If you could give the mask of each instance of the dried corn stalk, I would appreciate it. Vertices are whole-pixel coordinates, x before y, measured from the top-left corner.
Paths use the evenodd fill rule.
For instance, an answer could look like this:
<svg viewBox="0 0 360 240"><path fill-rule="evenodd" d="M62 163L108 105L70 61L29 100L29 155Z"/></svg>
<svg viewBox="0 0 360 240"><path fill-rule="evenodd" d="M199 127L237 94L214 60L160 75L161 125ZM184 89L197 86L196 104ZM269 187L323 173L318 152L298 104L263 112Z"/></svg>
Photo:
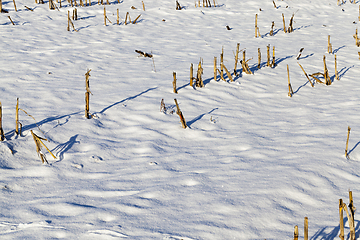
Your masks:
<svg viewBox="0 0 360 240"><path fill-rule="evenodd" d="M160 112L166 113L166 107L164 101L164 99L161 100Z"/></svg>
<svg viewBox="0 0 360 240"><path fill-rule="evenodd" d="M136 24L136 21L140 18L141 14L139 16L138 14L138 18L137 16L134 21L133 20L132 24Z"/></svg>
<svg viewBox="0 0 360 240"><path fill-rule="evenodd" d="M176 72L173 72L173 80L174 78L173 83L173 92L177 94L178 92L177 93L176 82Z"/></svg>
<svg viewBox="0 0 360 240"><path fill-rule="evenodd" d="M273 53L271 67L275 68L276 65L275 60L275 46L273 46Z"/></svg>
<svg viewBox="0 0 360 240"><path fill-rule="evenodd" d="M325 84L327 85L331 85L332 82L331 81L328 70L326 64L326 59L325 54L323 58L324 66L324 72Z"/></svg>
<svg viewBox="0 0 360 240"><path fill-rule="evenodd" d="M222 52L220 56L220 77L223 81L227 81L224 79L224 72L223 69L224 71L223 66L223 56L224 52L223 54L223 49L222 47Z"/></svg>
<svg viewBox="0 0 360 240"><path fill-rule="evenodd" d="M257 25L257 22L258 16L256 13L255 18L255 37L258 38L256 37L261 37L261 35L259 31L259 29Z"/></svg>
<svg viewBox="0 0 360 240"><path fill-rule="evenodd" d="M272 24L270 32L270 36L273 36L273 29L275 25L273 20L272 23Z"/></svg>
<svg viewBox="0 0 360 240"><path fill-rule="evenodd" d="M356 42L357 43L355 43L357 47L360 47L360 42L358 36L358 29L356 29L356 32L353 36Z"/></svg>
<svg viewBox="0 0 360 240"><path fill-rule="evenodd" d="M335 79L340 80L339 77L339 75L337 69L337 57L335 53Z"/></svg>
<svg viewBox="0 0 360 240"><path fill-rule="evenodd" d="M232 77L231 74L227 69L225 65L223 65L224 70L225 70L227 75L231 82L235 82L234 81Z"/></svg>
<svg viewBox="0 0 360 240"><path fill-rule="evenodd" d="M186 122L180 109L178 103L176 99L174 99L177 109L176 113L179 115L181 123L182 123L182 126L184 129L187 128Z"/></svg>
<svg viewBox="0 0 360 240"><path fill-rule="evenodd" d="M248 63L248 61L252 60L250 59L246 60L245 54L246 56L246 52L247 51L243 50L243 60L241 62L243 70L243 72L245 72L247 74L253 74L250 69L247 63Z"/></svg>
<svg viewBox="0 0 360 240"><path fill-rule="evenodd" d="M90 74L91 68L90 71L89 69L85 75L86 76L86 80L85 84L86 86L85 101L86 102L85 109L85 116L88 120L89 119L92 117L89 111L89 102L90 94L92 94L90 90L89 81Z"/></svg>
<svg viewBox="0 0 360 240"><path fill-rule="evenodd" d="M310 83L313 88L314 86L309 77L303 68L300 64L299 62L298 64L301 68L304 73L304 74Z"/></svg>
<svg viewBox="0 0 360 240"><path fill-rule="evenodd" d="M348 158L348 145L350 133L351 128L349 127L351 126L348 126L347 141L346 142L345 157Z"/></svg>
<svg viewBox="0 0 360 240"><path fill-rule="evenodd" d="M319 75L323 77L324 77L324 74L319 72L318 73L314 73L309 75L311 77L315 79L317 83L325 84L323 83L325 82L323 82L318 78L315 76L319 76Z"/></svg>
<svg viewBox="0 0 360 240"><path fill-rule="evenodd" d="M193 87L193 81L195 78L193 76L193 65L191 62L190 71L190 86Z"/></svg>
<svg viewBox="0 0 360 240"><path fill-rule="evenodd" d="M217 59L218 58L214 57L214 80L217 81Z"/></svg>
<svg viewBox="0 0 360 240"><path fill-rule="evenodd" d="M289 90L288 94L289 98L290 96L291 98L294 93L290 82L289 67L287 64L287 68L288 80L288 86Z"/></svg>
<svg viewBox="0 0 360 240"><path fill-rule="evenodd" d="M176 1L176 10L181 10L182 8L178 1Z"/></svg>
<svg viewBox="0 0 360 240"><path fill-rule="evenodd" d="M42 147L42 146L52 155L55 160L56 158L52 153L41 140L49 141L47 139L43 138L42 138L38 136L31 130L31 133L35 142L36 146L36 150L38 154L42 161L42 163L48 163L48 162L44 153L41 151Z"/></svg>
<svg viewBox="0 0 360 240"><path fill-rule="evenodd" d="M330 42L330 35L328 35L328 53L332 53L332 44Z"/></svg>
<svg viewBox="0 0 360 240"><path fill-rule="evenodd" d="M0 101L0 141L4 141L5 139L4 132L2 126L2 105Z"/></svg>
<svg viewBox="0 0 360 240"><path fill-rule="evenodd" d="M288 32L289 33L293 32L293 19L295 14L293 13L292 17L291 17L289 25Z"/></svg>
<svg viewBox="0 0 360 240"><path fill-rule="evenodd" d="M283 21L283 25L284 33L287 33L286 24L285 26L285 21L284 14L282 14Z"/></svg>
<svg viewBox="0 0 360 240"><path fill-rule="evenodd" d="M196 81L196 87L204 87L204 84L202 78L203 70L201 62L202 62L202 59L200 59L198 66Z"/></svg>
<svg viewBox="0 0 360 240"><path fill-rule="evenodd" d="M240 43L237 43L237 45L235 59L234 73L235 77L237 74L236 70L237 70L238 57L239 51Z"/></svg>

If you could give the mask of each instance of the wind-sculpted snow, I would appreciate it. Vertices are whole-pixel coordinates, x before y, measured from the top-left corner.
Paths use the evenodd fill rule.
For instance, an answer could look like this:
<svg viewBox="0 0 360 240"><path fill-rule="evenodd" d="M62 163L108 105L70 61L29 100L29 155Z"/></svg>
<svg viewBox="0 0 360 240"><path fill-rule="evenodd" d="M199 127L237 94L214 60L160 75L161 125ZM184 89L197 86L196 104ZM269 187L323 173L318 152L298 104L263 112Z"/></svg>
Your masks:
<svg viewBox="0 0 360 240"><path fill-rule="evenodd" d="M302 239L304 216L309 217L309 237L314 240L338 238L339 230L338 202L341 197L348 204L348 189L353 191L355 208L360 202L360 163L359 54L353 36L359 23L359 4L345 3L338 7L335 0L275 1L276 9L271 1L216 0L220 6L195 8L194 1L179 0L183 10L175 10L175 1L144 0L146 11L142 10L142 1L126 0L105 5L108 18L113 22L104 27L103 6L92 0L92 6L78 7L78 20L72 21L78 32L67 30L67 12L74 9L64 0L59 10L49 10L47 0L44 5L18 0L16 13L12 1L3 1L3 8L10 12L0 14L0 98L3 109L3 127L7 141L0 142L0 180L1 196L0 239L288 239L293 237L294 226L298 225ZM223 47L225 67L232 73L237 42L245 52L252 75L242 72L240 62L233 82L213 79L213 56L219 58ZM299 66L298 61L308 74L324 71L323 60L324 54L332 83L329 87L314 81L313 89ZM43 148L49 164L41 164L30 130L49 141L43 141L56 157L56 160ZM189 87L190 63L194 64L195 71L202 58L204 88ZM93 119L85 119L85 74L90 69L90 109ZM35 118L35 120L20 110L21 135L15 135L15 99L19 98L19 107ZM266 46L276 49L276 68L266 67ZM283 33L282 12L288 25L294 12L294 33ZM175 97L189 128L183 129L176 113ZM141 14L136 24L123 24L126 12L134 19ZM349 159L344 156L348 125L351 129L348 149ZM259 39L254 37L254 15L258 14ZM294 95L288 98L287 64ZM336 54L340 81L335 79L334 54ZM178 94L173 93L173 72L176 72ZM331 38L333 54L327 53L328 34ZM258 47L262 54L261 69L257 68ZM151 54L153 58L139 56L135 49ZM116 24L116 9L120 9L121 25ZM271 21L275 21L274 36L270 36ZM166 111L160 113L160 103L164 99ZM358 235L359 224L355 213L355 227ZM301 48L305 48L300 58L295 60ZM347 238L349 231L346 217L345 233ZM10 24L9 15L15 24Z"/></svg>

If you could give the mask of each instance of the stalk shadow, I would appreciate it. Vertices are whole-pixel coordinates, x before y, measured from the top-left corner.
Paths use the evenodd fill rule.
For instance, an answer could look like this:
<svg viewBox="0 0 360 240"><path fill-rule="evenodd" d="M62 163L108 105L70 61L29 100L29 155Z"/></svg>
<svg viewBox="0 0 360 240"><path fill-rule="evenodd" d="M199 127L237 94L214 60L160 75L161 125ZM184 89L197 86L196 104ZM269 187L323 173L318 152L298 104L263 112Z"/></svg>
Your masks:
<svg viewBox="0 0 360 240"><path fill-rule="evenodd" d="M177 88L177 90L179 90L185 88L186 86L190 86L190 84L188 83L186 84L185 84L182 86ZM204 84L205 86L205 83Z"/></svg>
<svg viewBox="0 0 360 240"><path fill-rule="evenodd" d="M63 160L64 158L64 153L65 153L71 149L75 143L81 143L78 141L76 141L76 139L78 136L78 134L72 136L67 142L60 144L50 151L57 151L56 155L59 155L59 160L55 162L59 162Z"/></svg>
<svg viewBox="0 0 360 240"><path fill-rule="evenodd" d="M204 80L203 79L204 85L205 86L209 83L210 83L211 80L215 80L214 79L213 77L209 78L208 78ZM216 80L218 81L222 80L220 78L220 75L217 75L217 78L215 78L220 80ZM227 79L227 75L225 73L224 76L225 74L224 78Z"/></svg>
<svg viewBox="0 0 360 240"><path fill-rule="evenodd" d="M295 94L303 87L307 85L309 82L310 81L306 81L303 85L299 86L298 89L293 93Z"/></svg>
<svg viewBox="0 0 360 240"><path fill-rule="evenodd" d="M300 57L299 60L304 59L305 59L314 55L314 53L310 53L312 54L309 54L303 57Z"/></svg>
<svg viewBox="0 0 360 240"><path fill-rule="evenodd" d="M276 29L273 31L273 35L271 36L270 36L270 32L268 32L264 35L262 36L266 37L272 37L276 35L276 33L277 35L279 31L283 29Z"/></svg>
<svg viewBox="0 0 360 240"><path fill-rule="evenodd" d="M203 118L206 114L210 114L214 111L218 109L219 108L215 108L210 111L206 113L204 113L191 120L187 122L188 127L189 127L194 123L199 120Z"/></svg>
<svg viewBox="0 0 360 240"><path fill-rule="evenodd" d="M262 68L266 66L267 62L262 62L260 65L260 69L257 66L257 64L255 64L249 69L254 73L262 69ZM291 58L295 55L290 55L292 56L282 57L284 58L275 59L275 67L270 67L272 68L276 68L276 66L285 60L289 58Z"/></svg>
<svg viewBox="0 0 360 240"><path fill-rule="evenodd" d="M293 29L293 31L295 31L299 30L303 28L307 28L311 26L312 25L306 25L308 26L304 26L298 27Z"/></svg>
<svg viewBox="0 0 360 240"><path fill-rule="evenodd" d="M92 18L95 18L97 16L93 15L92 16L88 16L79 18L78 20L84 20Z"/></svg>
<svg viewBox="0 0 360 240"><path fill-rule="evenodd" d="M314 236L309 239L314 240L332 240L337 239L340 233L340 224L332 229L330 233L327 234L325 231L331 227L325 227L317 231ZM345 239L350 239L350 236L349 227L346 227L346 222L348 221L347 217L344 217L344 230L349 233L346 234L345 232ZM355 239L356 239L360 236L360 232L359 231L360 225L359 221L354 221L356 222L355 231Z"/></svg>
<svg viewBox="0 0 360 240"><path fill-rule="evenodd" d="M349 149L348 155L350 155L352 151L354 151L360 143L360 141L356 143L354 147L350 150Z"/></svg>
<svg viewBox="0 0 360 240"><path fill-rule="evenodd" d="M87 25L86 27L81 27L77 29L79 31L83 29L89 28L91 25Z"/></svg>
<svg viewBox="0 0 360 240"><path fill-rule="evenodd" d="M347 67L344 67L338 72L339 76L339 80L344 76L346 72L347 72L352 68L354 67L354 65L350 67L345 68Z"/></svg>
<svg viewBox="0 0 360 240"><path fill-rule="evenodd" d="M327 235L325 231L330 227L325 227L317 231L314 236L309 239L314 240L332 240L337 238L339 234L340 230L340 225L336 227L328 234Z"/></svg>
<svg viewBox="0 0 360 240"><path fill-rule="evenodd" d="M117 105L125 102L129 100L132 100L150 91L157 89L157 87L152 87L154 88L150 88L138 94L124 99L120 101L116 102L111 105L108 106L101 110L99 113L103 113L109 109Z"/></svg>
<svg viewBox="0 0 360 240"><path fill-rule="evenodd" d="M81 111L80 111L60 116L49 117L44 119L39 122L23 126L22 128L22 132L35 128L42 126L42 125L47 123L65 118L67 118L66 119L65 123L59 124L61 126L67 123L71 117L71 116L76 115L81 113ZM15 135L15 129L5 134L5 136L9 139Z"/></svg>
<svg viewBox="0 0 360 240"><path fill-rule="evenodd" d="M276 66L277 65L284 61L285 60L293 57L296 55L289 55L291 56L287 56L279 59L280 60L275 61Z"/></svg>
<svg viewBox="0 0 360 240"><path fill-rule="evenodd" d="M342 46L337 48L338 49L333 50L333 54L335 54L341 49L345 47L345 45Z"/></svg>

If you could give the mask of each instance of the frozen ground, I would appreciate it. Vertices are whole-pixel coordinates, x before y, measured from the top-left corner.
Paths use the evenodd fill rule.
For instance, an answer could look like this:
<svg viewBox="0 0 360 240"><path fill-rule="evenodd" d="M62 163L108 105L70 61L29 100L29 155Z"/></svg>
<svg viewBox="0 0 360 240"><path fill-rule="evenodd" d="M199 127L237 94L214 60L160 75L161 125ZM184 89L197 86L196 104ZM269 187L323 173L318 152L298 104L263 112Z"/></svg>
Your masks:
<svg viewBox="0 0 360 240"><path fill-rule="evenodd" d="M103 7L93 0L92 6L77 8L79 19L73 23L78 32L67 32L67 11L74 9L64 0L60 11L48 9L48 1L44 5L22 0L17 0L17 13L11 1L3 1L3 8L10 12L0 14L0 100L3 106L3 127L7 140L0 144L0 176L1 198L0 239L279 239L292 239L295 224L299 226L301 240L304 216L309 217L309 235L312 240L335 239L339 234L338 199L342 198L348 204L348 189L353 191L355 206L360 203L360 157L359 56L353 35L358 26L359 4L346 3L338 7L335 0L275 1L277 9L270 0L217 0L219 7L195 8L193 1L179 0L184 10L176 11L174 1L145 0L145 12L140 0L111 1L105 8L112 23L105 27L103 21ZM234 67L234 53L237 42L246 53L253 75L243 74L240 65L237 70L240 75L234 82L213 81L213 57L219 57L223 46L225 66L232 71ZM323 55L325 55L333 85L316 84L313 89L296 62L300 63L308 73L323 72ZM204 62L204 88L189 87L189 68L191 63L196 65L201 57ZM30 130L51 141L45 143L58 159L45 152L50 164L41 164ZM84 116L85 72L91 68L90 87L93 94L90 98L90 111L96 116L88 121ZM32 118L20 111L20 120L23 125L22 137L14 134L16 97L20 102L20 107L33 116L44 133L40 132ZM276 68L265 67L267 44L276 47ZM328 34L338 59L339 81L334 79L334 55L326 53ZM133 20L141 13L138 24L116 25L117 8L123 21L127 11ZM175 111L174 97L177 99L189 127L182 129ZM294 33L283 33L282 12L288 26L291 15L295 12ZM352 127L349 141L350 159L346 159L344 153L348 126ZM288 97L287 66L289 64L293 98ZM261 38L254 38L255 13L258 17ZM172 92L173 71L177 73L178 95ZM262 54L262 69L256 69L258 47ZM155 59L140 57L134 50L152 53ZM161 98L166 102L167 114L159 112ZM271 21L275 21L275 36L269 36ZM297 62L296 57L300 48L305 49ZM360 222L355 218L356 232L360 231ZM15 22L15 27L10 23L8 16ZM346 222L346 237L350 231Z"/></svg>

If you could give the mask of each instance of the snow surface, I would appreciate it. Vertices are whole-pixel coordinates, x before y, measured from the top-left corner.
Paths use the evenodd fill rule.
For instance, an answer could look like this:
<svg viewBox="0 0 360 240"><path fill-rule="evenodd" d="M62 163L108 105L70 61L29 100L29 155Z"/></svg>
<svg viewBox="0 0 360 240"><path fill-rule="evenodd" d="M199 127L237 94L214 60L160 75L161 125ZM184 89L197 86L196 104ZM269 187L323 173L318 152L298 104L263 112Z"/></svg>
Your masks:
<svg viewBox="0 0 360 240"><path fill-rule="evenodd" d="M178 0L184 9L175 11L175 1L144 0L146 12L139 0L112 1L106 6L107 16L113 22L104 27L103 7L93 0L91 6L77 8L79 19L73 23L78 31L67 32L67 11L72 11L70 4L64 1L60 10L49 10L47 0L44 5L24 0L16 0L18 11L14 12L13 1L3 1L3 8L10 12L0 14L0 100L3 106L3 127L7 140L0 143L0 178L1 196L0 239L292 239L295 224L299 226L301 240L304 217L309 217L309 235L311 239L335 239L339 234L338 202L341 197L348 204L348 190L352 190L356 207L360 198L360 176L359 79L359 56L353 35L358 25L359 5L347 2L338 7L335 0L301 0L275 1L277 9L270 0L217 0L219 7L195 8L194 1ZM253 76L242 73L240 63L237 70L240 75L234 82L213 81L213 57L219 57L223 46L225 66L232 72L234 67L234 53L237 42L246 53ZM300 63L309 74L323 71L323 54L326 59L333 85L316 84L313 89L296 62ZM203 58L205 88L189 87L189 70L191 62L196 65ZM41 164L30 130L51 141L45 143L55 155L55 160L44 148L49 164ZM91 68L90 87L90 110L94 118L84 119L85 72ZM21 107L37 121L20 111L20 121L23 126L22 136L14 135L16 97ZM265 67L267 44L276 47L276 68ZM123 21L127 11L133 20L141 13L138 24L116 25L117 8ZM328 34L337 57L340 82L334 79L334 55L327 53ZM291 15L295 12L293 33L283 33L282 12L288 26ZM177 99L189 127L182 129L173 98ZM254 14L258 14L261 38L254 38ZM350 160L344 154L348 126L352 127L349 142ZM289 64L293 98L288 97L287 66ZM172 92L173 71L177 73L178 95ZM256 69L258 47L262 54L262 69ZM154 59L140 57L135 50L154 54ZM159 112L161 98L165 101L167 113ZM275 21L275 36L269 36L271 21ZM301 59L295 60L300 48L304 48ZM357 235L360 230L360 224L355 215ZM10 23L8 16L15 22L15 27ZM350 230L346 222L346 237Z"/></svg>

